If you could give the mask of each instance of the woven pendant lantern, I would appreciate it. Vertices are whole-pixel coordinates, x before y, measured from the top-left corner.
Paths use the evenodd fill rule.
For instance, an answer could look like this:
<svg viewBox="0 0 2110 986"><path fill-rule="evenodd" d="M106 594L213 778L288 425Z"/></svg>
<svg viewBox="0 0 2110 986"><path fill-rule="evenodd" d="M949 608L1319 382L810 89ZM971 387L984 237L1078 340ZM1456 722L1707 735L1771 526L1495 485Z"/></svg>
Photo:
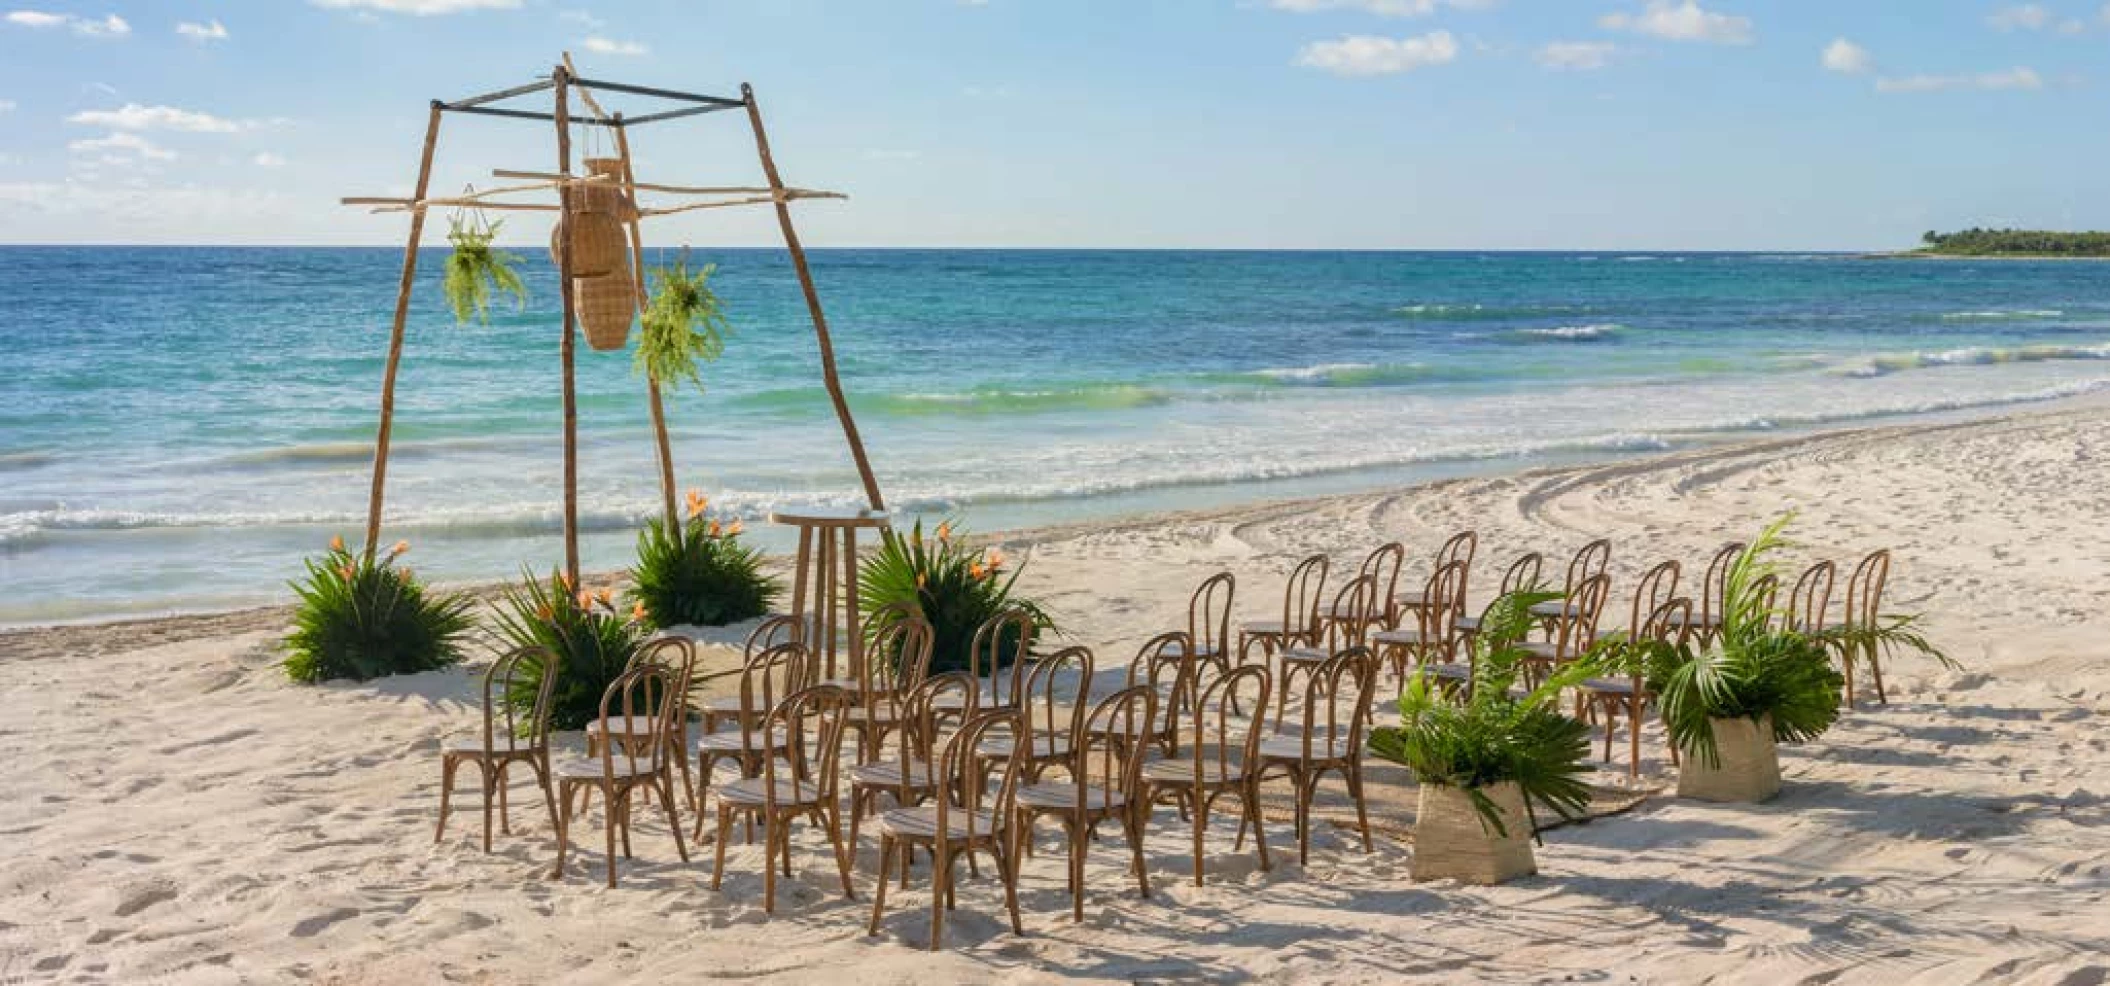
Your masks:
<svg viewBox="0 0 2110 986"><path fill-rule="evenodd" d="M605 177L607 181L584 184L574 193L583 192L586 203L580 211L609 213L625 224L638 218L637 206L620 184L622 177L622 159L589 157L584 162L589 175Z"/></svg>
<svg viewBox="0 0 2110 986"><path fill-rule="evenodd" d="M592 277L580 277L573 280L575 309L589 345L596 351L610 351L624 348L637 308L636 286L625 263L611 272Z"/></svg>
<svg viewBox="0 0 2110 986"><path fill-rule="evenodd" d="M571 236L571 272L575 278L595 278L615 272L626 265L628 238L624 224L636 218L636 204L615 183L621 176L621 160L614 158L590 158L585 162L591 174L610 177L610 181L583 183L572 189L570 212L551 233L552 263L560 263L560 236Z"/></svg>

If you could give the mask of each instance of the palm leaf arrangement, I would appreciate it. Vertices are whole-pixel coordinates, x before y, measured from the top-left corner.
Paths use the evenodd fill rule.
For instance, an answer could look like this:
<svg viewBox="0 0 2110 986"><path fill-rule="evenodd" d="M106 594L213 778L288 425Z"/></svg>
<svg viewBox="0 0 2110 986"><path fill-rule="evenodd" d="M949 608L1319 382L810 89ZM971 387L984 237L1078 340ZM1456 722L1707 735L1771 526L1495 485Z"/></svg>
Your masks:
<svg viewBox="0 0 2110 986"><path fill-rule="evenodd" d="M488 324L491 299L500 294L511 295L523 309L528 297L526 284L514 268L521 261L518 256L491 246L502 226L502 220L485 223L452 216L447 240L454 248L445 265L442 287L448 304L458 323L466 323L473 317Z"/></svg>
<svg viewBox="0 0 2110 986"><path fill-rule="evenodd" d="M926 538L920 518L907 537L886 529L880 550L862 563L859 581L860 605L868 613L893 604L906 604L921 613L932 624L934 635L931 674L967 670L975 631L1006 607L1021 607L1031 614L1040 633L1055 630L1053 619L1035 602L1014 596L1013 588L1024 566L1005 571L1006 558L996 549L980 550L969 545L952 522L940 522L934 537ZM1015 653L1016 640L1003 641L999 653Z"/></svg>
<svg viewBox="0 0 2110 986"><path fill-rule="evenodd" d="M621 675L646 636L641 609L634 608L627 616L615 611L612 593L576 590L561 571L544 579L527 570L521 582L506 589L495 615L500 635L514 648L544 647L558 654L562 673L552 692L549 723L557 730L581 729L598 717L600 704L608 685ZM523 718L531 714L540 688L540 665L533 672L515 679L507 700Z"/></svg>
<svg viewBox="0 0 2110 986"><path fill-rule="evenodd" d="M661 385L687 382L702 390L701 364L718 359L732 330L720 302L708 283L716 265L707 265L691 273L688 264L688 251L684 249L673 264L651 270L655 287L641 319L642 330L635 358L636 369Z"/></svg>
<svg viewBox="0 0 2110 986"><path fill-rule="evenodd" d="M1531 606L1560 598L1560 594L1527 590L1508 594L1492 605L1473 644L1474 674L1469 696L1459 703L1442 694L1429 677L1412 675L1400 700L1401 724L1374 729L1369 744L1371 754L1409 767L1421 783L1455 788L1468 794L1485 828L1505 837L1509 834L1500 808L1483 790L1503 782L1515 782L1521 789L1536 829L1534 804L1544 804L1565 818L1581 817L1590 802L1590 790L1581 778L1587 773L1588 729L1584 724L1557 711L1559 693L1599 671L1588 659L1571 663L1528 692L1516 694L1523 640L1534 623Z"/></svg>
<svg viewBox="0 0 2110 986"><path fill-rule="evenodd" d="M1781 742L1805 742L1819 737L1838 720L1844 679L1831 660L1834 653L1863 653L1866 649L1909 650L1925 655L1952 669L1959 666L1919 633L1916 616L1886 615L1875 625L1836 626L1806 631L1779 628L1779 614L1759 590L1760 581L1777 570L1775 555L1790 544L1783 533L1794 517L1789 513L1769 525L1731 566L1727 577L1721 631L1715 643L1704 649L1660 643L1629 647L1623 661L1638 661L1658 698L1671 743L1713 767L1722 762L1714 721L1741 719L1770 723L1774 739Z"/></svg>
<svg viewBox="0 0 2110 986"><path fill-rule="evenodd" d="M688 523L670 532L664 520L652 519L640 533L630 595L653 626L664 627L685 624L720 626L764 615L781 592L780 581L762 570L762 552L739 541L743 526L737 521L704 520L708 502L698 491L688 493Z"/></svg>
<svg viewBox="0 0 2110 986"><path fill-rule="evenodd" d="M334 679L366 680L387 675L423 672L453 664L461 660L461 639L471 627L472 600L463 594L435 592L415 578L410 570L395 563L410 547L402 541L380 559L349 551L341 538L333 538L328 552L320 559L306 559L306 578L291 584L299 599L283 667L293 681L313 683Z"/></svg>

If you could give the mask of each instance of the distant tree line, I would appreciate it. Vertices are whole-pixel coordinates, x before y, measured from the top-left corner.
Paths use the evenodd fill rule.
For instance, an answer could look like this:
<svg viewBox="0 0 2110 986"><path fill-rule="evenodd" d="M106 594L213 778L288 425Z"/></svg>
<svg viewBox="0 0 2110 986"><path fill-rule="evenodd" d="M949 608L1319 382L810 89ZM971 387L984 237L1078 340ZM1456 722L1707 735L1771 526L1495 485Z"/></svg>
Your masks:
<svg viewBox="0 0 2110 986"><path fill-rule="evenodd" d="M1945 255L1986 256L2110 257L2110 232L2068 232L2033 230L1972 228L1950 233L1928 231L1921 236L1924 246L1921 252Z"/></svg>

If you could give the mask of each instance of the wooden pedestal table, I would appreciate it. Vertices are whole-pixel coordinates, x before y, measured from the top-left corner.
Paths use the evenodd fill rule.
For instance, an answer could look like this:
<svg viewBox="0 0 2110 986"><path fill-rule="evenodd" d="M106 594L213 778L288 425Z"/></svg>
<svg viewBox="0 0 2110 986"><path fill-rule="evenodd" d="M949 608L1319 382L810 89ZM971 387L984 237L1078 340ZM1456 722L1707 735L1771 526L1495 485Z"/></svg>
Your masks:
<svg viewBox="0 0 2110 986"><path fill-rule="evenodd" d="M815 638L808 641L810 655L823 659L822 681L847 682L854 692L862 671L863 647L857 595L857 531L861 528L883 529L890 525L888 513L863 508L819 508L772 511L770 522L799 528L791 613L807 619ZM847 654L847 675L839 675L838 654ZM839 642L839 632L847 636L846 647Z"/></svg>

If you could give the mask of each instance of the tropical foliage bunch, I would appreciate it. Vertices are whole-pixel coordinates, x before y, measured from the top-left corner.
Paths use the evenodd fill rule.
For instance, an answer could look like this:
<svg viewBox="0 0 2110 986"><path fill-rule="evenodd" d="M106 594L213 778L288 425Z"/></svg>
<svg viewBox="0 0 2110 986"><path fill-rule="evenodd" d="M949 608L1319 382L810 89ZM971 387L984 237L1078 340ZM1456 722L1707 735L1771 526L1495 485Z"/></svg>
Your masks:
<svg viewBox="0 0 2110 986"><path fill-rule="evenodd" d="M488 324L488 310L494 295L510 294L523 309L528 295L525 283L515 268L522 258L509 252L497 249L492 245L502 226L502 221L468 223L461 215L449 218L450 228L447 238L453 249L444 267L443 293L458 323L465 323L473 317Z"/></svg>
<svg viewBox="0 0 2110 986"><path fill-rule="evenodd" d="M701 364L718 359L732 330L718 298L708 284L716 265L706 265L692 273L688 266L688 251L684 249L673 264L657 267L650 272L655 286L642 315L640 341L635 357L636 369L661 385L677 384L686 381L702 391Z"/></svg>
<svg viewBox="0 0 2110 986"><path fill-rule="evenodd" d="M693 489L687 495L687 523L670 530L664 520L652 519L638 537L638 561L631 571L632 585L629 595L649 624L658 627L686 624L720 626L764 615L781 592L780 580L763 572L761 551L740 542L743 524L707 518L708 499Z"/></svg>
<svg viewBox="0 0 2110 986"><path fill-rule="evenodd" d="M952 521L942 521L927 539L920 518L907 536L885 530L879 550L863 562L859 579L860 604L868 614L893 604L904 604L921 613L933 628L932 674L968 669L974 635L980 626L1006 608L1019 608L1031 615L1037 633L1054 631L1054 621L1037 602L1015 596L1012 590L1024 566L1006 569L1007 558L994 547L984 550L970 545ZM999 654L1016 654L1016 640L1000 641Z"/></svg>
<svg viewBox="0 0 2110 986"><path fill-rule="evenodd" d="M612 591L591 592L577 588L562 571L543 578L524 570L522 581L505 589L496 617L499 631L511 647L545 647L557 654L561 670L551 698L551 725L558 730L581 729L596 718L607 686L622 674L647 636L644 608L639 604L626 613L617 612ZM515 680L506 700L522 716L531 715L545 666L538 664Z"/></svg>
<svg viewBox="0 0 2110 986"><path fill-rule="evenodd" d="M1524 590L1505 595L1491 606L1472 645L1473 680L1462 701L1445 694L1428 676L1411 676L1399 702L1401 724L1373 729L1369 745L1371 754L1409 767L1421 783L1455 788L1468 794L1485 827L1506 838L1509 830L1500 810L1484 789L1503 782L1517 783L1536 829L1534 804L1545 804L1565 818L1581 817L1590 802L1590 790L1582 779L1587 771L1588 728L1557 709L1560 693L1599 671L1588 659L1571 662L1528 691L1517 693L1520 670L1528 654L1519 646L1535 623L1531 606L1561 598L1559 593Z"/></svg>
<svg viewBox="0 0 2110 986"><path fill-rule="evenodd" d="M1958 666L1921 634L1914 616L1884 615L1873 625L1845 624L1819 628L1791 628L1761 587L1767 576L1778 576L1776 555L1790 544L1783 533L1794 517L1789 513L1770 524L1731 565L1727 575L1719 636L1706 647L1658 642L1619 645L1605 657L1629 671L1639 669L1656 695L1671 743L1713 767L1721 763L1713 725L1714 720L1745 719L1770 723L1776 742L1805 742L1823 735L1839 718L1844 680L1832 656L1904 649L1924 654L1951 668Z"/></svg>
<svg viewBox="0 0 2110 986"><path fill-rule="evenodd" d="M366 680L387 675L421 672L454 664L461 659L461 640L471 627L472 599L462 594L436 592L417 580L410 569L395 564L411 547L399 540L387 554L377 557L347 550L342 537L334 537L325 556L305 560L306 577L290 583L299 598L292 632L285 641L284 669L291 680L310 683L334 679Z"/></svg>

